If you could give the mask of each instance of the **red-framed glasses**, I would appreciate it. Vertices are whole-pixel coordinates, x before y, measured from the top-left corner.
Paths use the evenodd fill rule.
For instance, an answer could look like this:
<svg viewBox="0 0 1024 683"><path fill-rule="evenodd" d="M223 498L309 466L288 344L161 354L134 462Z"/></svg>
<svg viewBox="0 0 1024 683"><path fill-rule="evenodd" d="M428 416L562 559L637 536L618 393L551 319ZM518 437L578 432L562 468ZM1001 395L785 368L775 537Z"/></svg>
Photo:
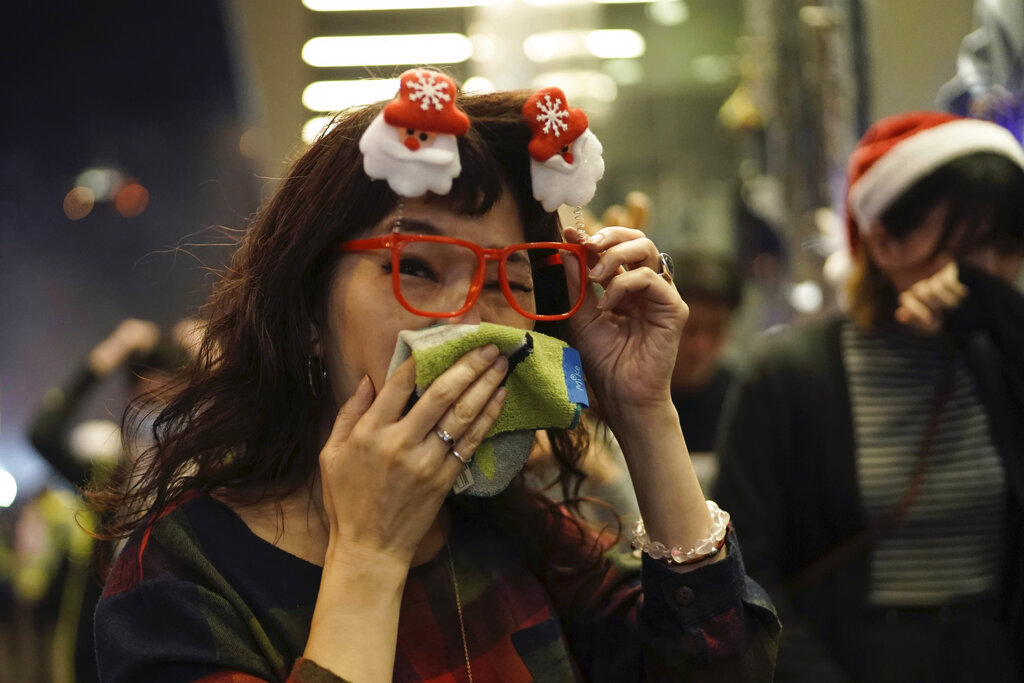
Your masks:
<svg viewBox="0 0 1024 683"><path fill-rule="evenodd" d="M418 315L435 318L457 317L468 311L481 296L503 296L517 313L532 320L549 321L566 319L577 311L584 298L586 251L582 245L554 242L537 242L516 244L501 248L486 248L471 242L443 236L399 233L391 233L384 236L340 242L336 248L343 253L390 249L390 258L381 265L390 272L394 294L404 308ZM488 272L488 262L494 262L497 270Z"/></svg>

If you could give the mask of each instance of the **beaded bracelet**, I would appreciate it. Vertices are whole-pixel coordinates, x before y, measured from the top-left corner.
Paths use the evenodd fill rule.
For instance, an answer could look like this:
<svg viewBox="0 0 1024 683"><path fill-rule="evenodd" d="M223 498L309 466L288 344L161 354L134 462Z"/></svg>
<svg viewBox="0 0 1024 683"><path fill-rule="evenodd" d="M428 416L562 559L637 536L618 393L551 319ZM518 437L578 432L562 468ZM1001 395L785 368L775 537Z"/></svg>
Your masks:
<svg viewBox="0 0 1024 683"><path fill-rule="evenodd" d="M696 563L718 554L724 544L730 520L729 513L720 509L714 501L707 500L706 504L711 517L712 523L708 536L697 541L693 547L688 550L679 546L670 549L662 543L649 541L642 519L633 524L633 536L631 547L638 552L645 552L654 559L661 560L670 565L684 565Z"/></svg>

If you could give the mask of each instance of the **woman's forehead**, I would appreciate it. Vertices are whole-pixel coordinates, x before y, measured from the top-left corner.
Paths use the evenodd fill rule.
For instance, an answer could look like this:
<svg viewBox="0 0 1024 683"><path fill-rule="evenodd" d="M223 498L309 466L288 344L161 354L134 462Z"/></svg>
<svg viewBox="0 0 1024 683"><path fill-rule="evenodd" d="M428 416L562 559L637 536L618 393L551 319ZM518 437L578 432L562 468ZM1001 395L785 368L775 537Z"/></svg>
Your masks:
<svg viewBox="0 0 1024 683"><path fill-rule="evenodd" d="M401 233L436 235L468 240L486 246L501 246L525 241L525 233L515 204L506 194L486 213L478 216L458 213L440 202L428 202L421 199L406 199L370 231L369 235L383 235L398 229Z"/></svg>

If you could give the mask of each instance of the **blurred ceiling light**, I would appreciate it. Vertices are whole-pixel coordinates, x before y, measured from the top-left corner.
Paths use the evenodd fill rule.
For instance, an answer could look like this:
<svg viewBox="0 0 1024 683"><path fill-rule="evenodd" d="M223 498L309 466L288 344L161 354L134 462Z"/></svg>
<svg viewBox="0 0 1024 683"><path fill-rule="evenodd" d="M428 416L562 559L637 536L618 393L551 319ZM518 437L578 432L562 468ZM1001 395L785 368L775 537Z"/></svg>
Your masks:
<svg viewBox="0 0 1024 683"><path fill-rule="evenodd" d="M531 87L536 88L555 86L562 89L570 103L574 103L586 100L594 100L604 103L614 102L618 94L618 89L614 80L609 76L600 72L584 70L571 70L567 71L541 73L532 79Z"/></svg>
<svg viewBox="0 0 1024 683"><path fill-rule="evenodd" d="M493 0L302 0L305 7L314 11L361 11L384 10L435 9L485 6L493 4Z"/></svg>
<svg viewBox="0 0 1024 683"><path fill-rule="evenodd" d="M469 37L472 44L472 48L473 58L478 62L485 62L493 59L497 53L497 47L493 36L477 31L471 31Z"/></svg>
<svg viewBox="0 0 1024 683"><path fill-rule="evenodd" d="M523 51L530 60L539 63L543 63L588 54L587 47L587 39L588 31L578 30L563 30L531 34L523 42Z"/></svg>
<svg viewBox="0 0 1024 683"><path fill-rule="evenodd" d="M644 54L645 44L643 37L635 31L627 29L608 29L595 31L575 30L554 31L531 34L523 41L523 51L530 60L539 63L545 63L556 60L588 55L604 59L622 59L635 58Z"/></svg>
<svg viewBox="0 0 1024 683"><path fill-rule="evenodd" d="M618 85L635 85L641 82L644 76L644 70L639 61L632 59L613 59L603 63L601 68L603 72L612 77Z"/></svg>
<svg viewBox="0 0 1024 683"><path fill-rule="evenodd" d="M495 92L495 85L487 78L480 76L473 76L466 80L461 87L461 91L468 93L475 93L482 94Z"/></svg>
<svg viewBox="0 0 1024 683"><path fill-rule="evenodd" d="M17 492L17 483L13 476L6 470L0 468L0 507L6 508L10 506L16 498Z"/></svg>
<svg viewBox="0 0 1024 683"><path fill-rule="evenodd" d="M301 135L304 142L310 144L323 135L327 133L333 121L333 117L327 116L311 117L303 126Z"/></svg>
<svg viewBox="0 0 1024 683"><path fill-rule="evenodd" d="M462 63L473 56L473 44L466 35L455 33L438 33L433 34L381 35L324 37L315 37L306 42L302 50L302 59L308 64L315 67L332 67L374 65L441 64Z"/></svg>
<svg viewBox="0 0 1024 683"><path fill-rule="evenodd" d="M688 19L690 15L690 10L688 5L682 0L658 0L649 4L645 9L645 13L650 20L662 26L676 26L685 23Z"/></svg>
<svg viewBox="0 0 1024 683"><path fill-rule="evenodd" d="M716 55L701 55L692 59L690 66L691 74L698 80L705 83L713 84L724 83L734 78L737 74L737 70L731 58L726 56Z"/></svg>
<svg viewBox="0 0 1024 683"><path fill-rule="evenodd" d="M651 3L653 0L526 0L527 5L536 7L553 6L561 6L587 4L644 4Z"/></svg>
<svg viewBox="0 0 1024 683"><path fill-rule="evenodd" d="M95 204L95 194L91 188L83 186L77 186L68 192L63 201L63 209L67 218L71 220L79 220L87 216L91 211Z"/></svg>
<svg viewBox="0 0 1024 683"><path fill-rule="evenodd" d="M624 59L641 57L645 51L645 42L641 34L633 30L627 29L604 29L591 32L586 39L586 44L590 53L596 57L604 59Z"/></svg>
<svg viewBox="0 0 1024 683"><path fill-rule="evenodd" d="M399 78L385 79L319 81L309 84L303 91L302 102L310 111L331 112L392 98L400 87Z"/></svg>

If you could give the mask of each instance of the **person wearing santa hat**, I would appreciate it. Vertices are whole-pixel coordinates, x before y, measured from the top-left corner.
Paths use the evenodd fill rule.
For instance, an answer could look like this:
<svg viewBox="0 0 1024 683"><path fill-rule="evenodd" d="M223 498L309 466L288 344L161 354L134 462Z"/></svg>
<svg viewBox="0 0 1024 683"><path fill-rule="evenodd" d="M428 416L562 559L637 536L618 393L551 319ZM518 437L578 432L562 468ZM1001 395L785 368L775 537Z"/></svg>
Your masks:
<svg viewBox="0 0 1024 683"><path fill-rule="evenodd" d="M732 510L751 575L769 590L784 622L776 681L1016 681L1024 671L1020 638L1024 630L1024 339L1024 298L1012 284L1024 259L1024 150L1008 131L994 123L933 112L912 112L882 119L869 129L851 155L848 171L847 224L853 269L847 284L847 311L763 338L732 388L722 419L719 447L721 466L714 497Z"/></svg>

